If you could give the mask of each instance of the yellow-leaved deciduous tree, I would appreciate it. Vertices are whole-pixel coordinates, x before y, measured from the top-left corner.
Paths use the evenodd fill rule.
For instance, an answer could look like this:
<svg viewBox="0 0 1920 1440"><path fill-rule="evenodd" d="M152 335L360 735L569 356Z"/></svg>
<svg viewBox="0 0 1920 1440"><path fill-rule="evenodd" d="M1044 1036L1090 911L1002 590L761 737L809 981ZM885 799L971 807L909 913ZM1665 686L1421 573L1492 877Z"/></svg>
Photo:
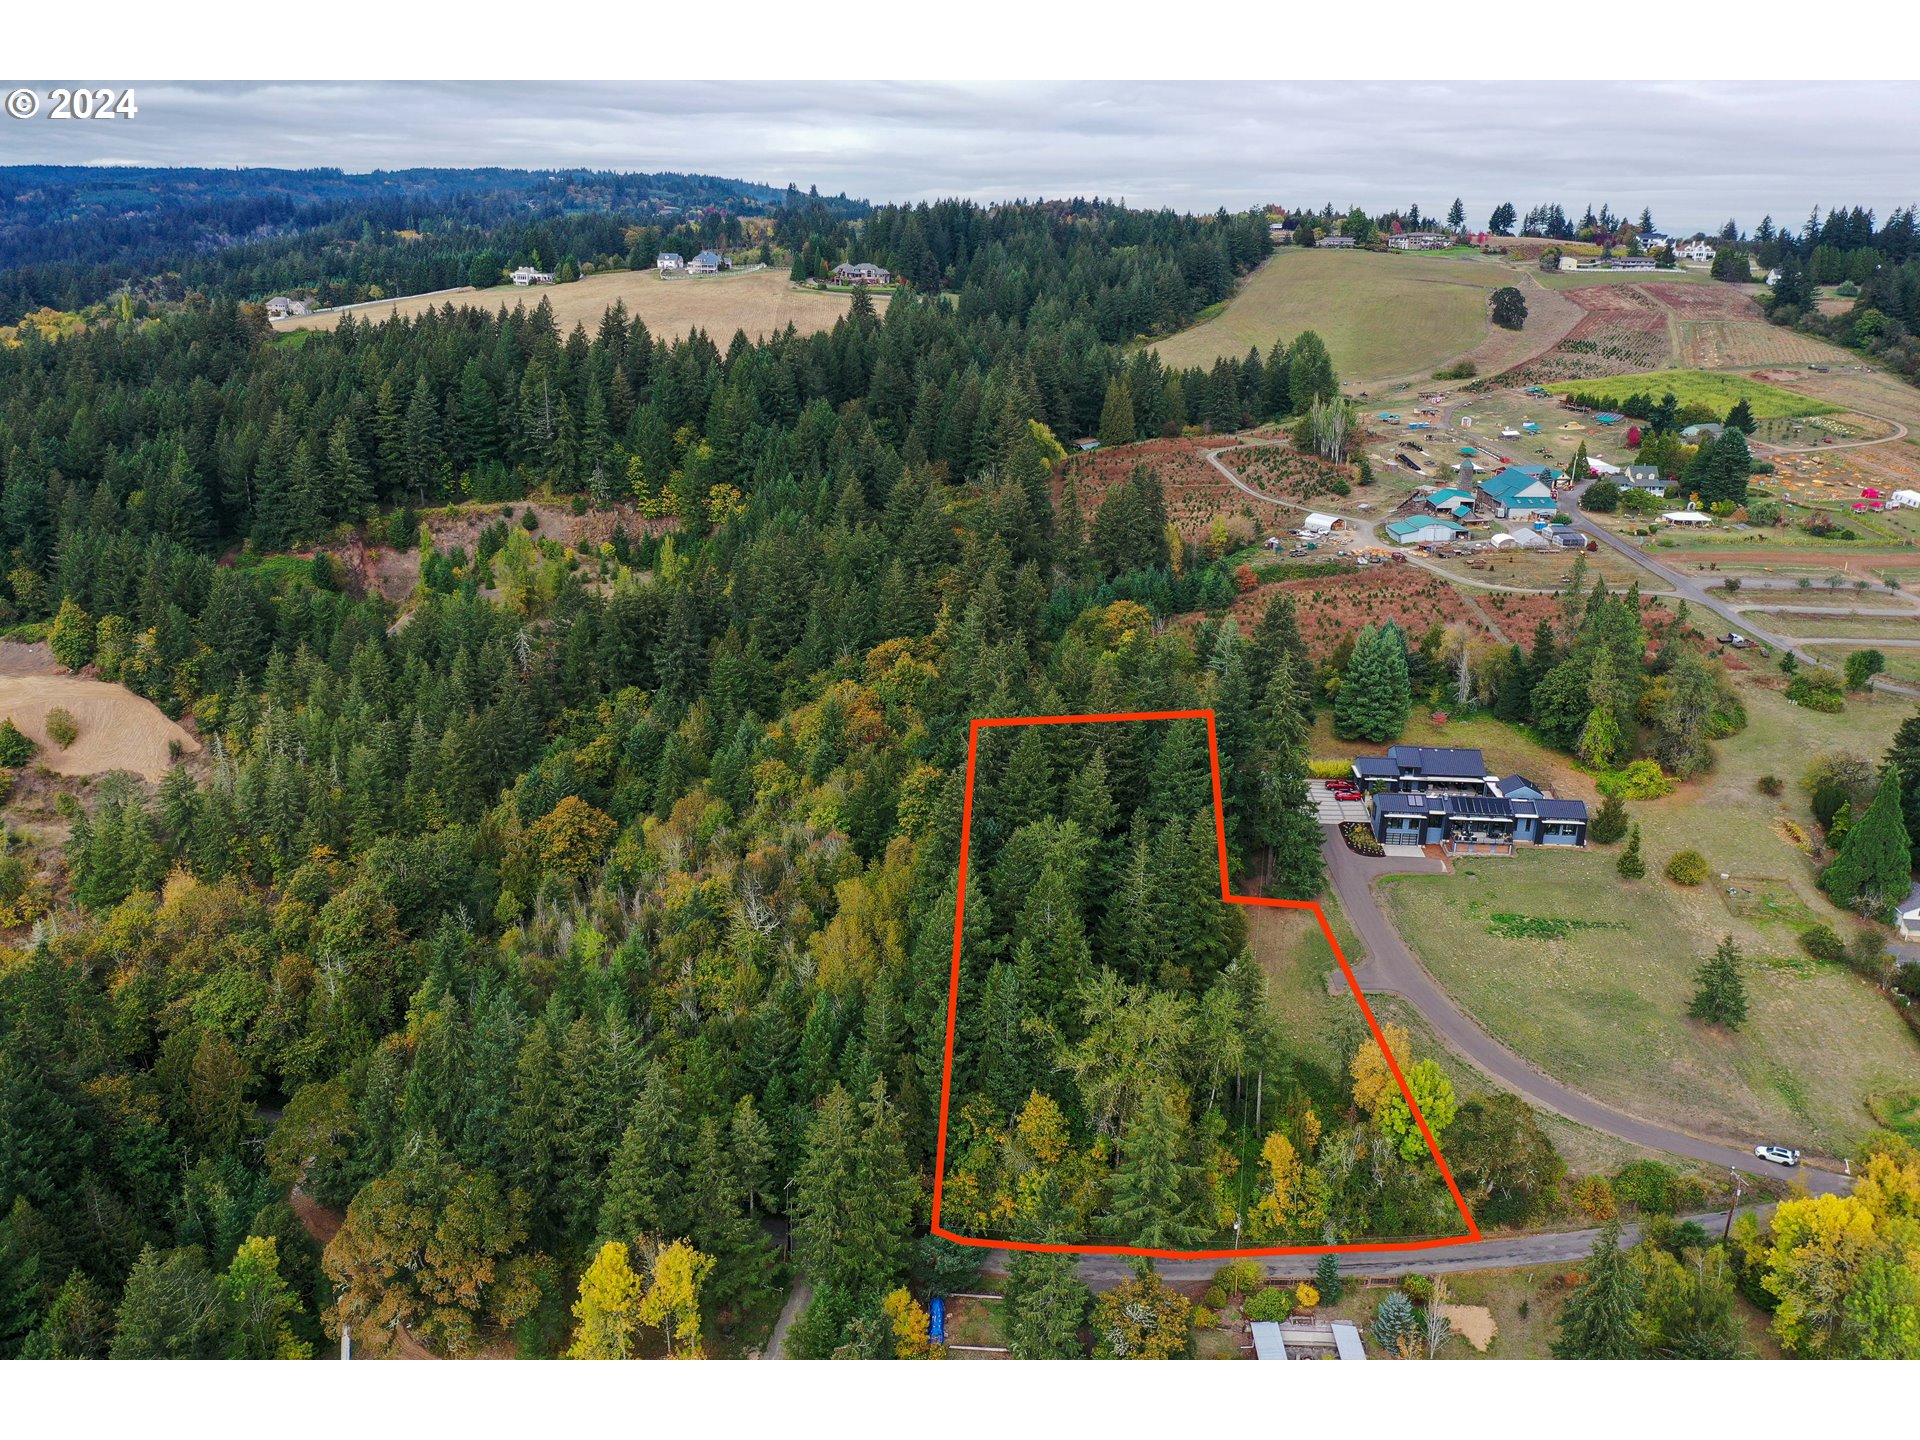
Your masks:
<svg viewBox="0 0 1920 1440"><path fill-rule="evenodd" d="M701 1358L699 1289L715 1264L713 1258L701 1253L685 1240L678 1240L662 1249L654 1262L652 1282L639 1308L640 1320L663 1330L670 1356L681 1358Z"/></svg>
<svg viewBox="0 0 1920 1440"><path fill-rule="evenodd" d="M1249 1217L1250 1231L1255 1238L1302 1236L1318 1237L1326 1218L1329 1198L1325 1178L1318 1169L1305 1163L1286 1134L1276 1129L1262 1145L1263 1190Z"/></svg>
<svg viewBox="0 0 1920 1440"><path fill-rule="evenodd" d="M632 1355L644 1285L632 1267L628 1247L620 1241L605 1242L580 1279L577 1299L571 1310L580 1326L566 1356L570 1359L629 1359Z"/></svg>
<svg viewBox="0 0 1920 1440"><path fill-rule="evenodd" d="M905 1287L890 1291L882 1301L882 1313L890 1327L894 1342L895 1359L932 1359L937 1352L930 1339L930 1317L928 1311L917 1302Z"/></svg>
<svg viewBox="0 0 1920 1440"><path fill-rule="evenodd" d="M567 796L530 828L542 869L577 880L600 857L618 829L618 821L576 796Z"/></svg>
<svg viewBox="0 0 1920 1440"><path fill-rule="evenodd" d="M1780 1300L1772 1329L1790 1353L1827 1358L1920 1359L1920 1152L1896 1136L1877 1138L1852 1194L1783 1200L1776 1210L1761 1283Z"/></svg>
<svg viewBox="0 0 1920 1440"><path fill-rule="evenodd" d="M1319 1304L1321 1298L1318 1290L1310 1283L1302 1282L1296 1286L1295 1296L1299 1309L1311 1309Z"/></svg>
<svg viewBox="0 0 1920 1440"><path fill-rule="evenodd" d="M1360 1044L1353 1058L1350 1069L1355 1105L1370 1117L1376 1115L1387 1098L1399 1094L1399 1087L1378 1042L1370 1038ZM1389 1023L1380 1030L1394 1059L1403 1075L1411 1063L1410 1039L1404 1027Z"/></svg>

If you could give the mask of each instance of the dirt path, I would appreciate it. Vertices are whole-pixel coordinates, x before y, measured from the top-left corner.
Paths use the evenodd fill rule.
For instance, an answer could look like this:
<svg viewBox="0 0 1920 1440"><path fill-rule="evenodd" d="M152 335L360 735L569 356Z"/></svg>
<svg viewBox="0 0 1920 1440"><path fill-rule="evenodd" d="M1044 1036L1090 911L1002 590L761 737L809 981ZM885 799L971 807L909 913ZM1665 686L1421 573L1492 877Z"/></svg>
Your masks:
<svg viewBox="0 0 1920 1440"><path fill-rule="evenodd" d="M791 1291L775 1323L764 1351L759 1358L766 1360L779 1360L785 1358L783 1351L786 1336L794 1322L810 1302L812 1293L810 1284L802 1278L796 1278Z"/></svg>

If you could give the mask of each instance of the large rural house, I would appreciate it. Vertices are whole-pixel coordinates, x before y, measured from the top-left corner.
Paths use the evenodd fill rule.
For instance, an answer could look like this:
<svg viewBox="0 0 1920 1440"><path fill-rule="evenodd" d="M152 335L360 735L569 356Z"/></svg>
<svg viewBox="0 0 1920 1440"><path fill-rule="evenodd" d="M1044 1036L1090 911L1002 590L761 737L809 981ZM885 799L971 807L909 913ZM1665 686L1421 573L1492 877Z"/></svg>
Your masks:
<svg viewBox="0 0 1920 1440"><path fill-rule="evenodd" d="M1415 231L1393 234L1388 237L1389 249L1409 251L1439 250L1449 248L1454 242L1453 237L1439 232L1425 231Z"/></svg>
<svg viewBox="0 0 1920 1440"><path fill-rule="evenodd" d="M723 255L711 250L702 250L685 267L687 273L693 275L704 275L717 273L722 270L731 268L730 263Z"/></svg>
<svg viewBox="0 0 1920 1440"><path fill-rule="evenodd" d="M836 265L831 272L832 281L837 284L854 284L885 285L891 283L891 274L886 269L870 262L860 262L852 264L844 263Z"/></svg>
<svg viewBox="0 0 1920 1440"><path fill-rule="evenodd" d="M1366 793L1372 833L1382 844L1441 845L1451 853L1508 854L1516 843L1581 847L1586 843L1589 816L1584 801L1550 798L1523 775L1502 777L1489 774L1479 749L1394 745L1381 757L1359 757L1352 762L1352 776Z"/></svg>
<svg viewBox="0 0 1920 1440"><path fill-rule="evenodd" d="M1530 518L1554 512L1558 507L1549 478L1550 474L1544 467L1510 467L1478 482L1479 499L1490 506L1495 517L1503 519Z"/></svg>
<svg viewBox="0 0 1920 1440"><path fill-rule="evenodd" d="M1356 242L1354 238L1342 235L1323 235L1315 241L1315 248L1355 248Z"/></svg>
<svg viewBox="0 0 1920 1440"><path fill-rule="evenodd" d="M532 285L550 285L556 282L553 273L540 271L531 266L524 265L515 269L509 277L514 285L524 287Z"/></svg>
<svg viewBox="0 0 1920 1440"><path fill-rule="evenodd" d="M662 272L683 270L686 263L682 255L676 252L662 252L656 256L656 268Z"/></svg>

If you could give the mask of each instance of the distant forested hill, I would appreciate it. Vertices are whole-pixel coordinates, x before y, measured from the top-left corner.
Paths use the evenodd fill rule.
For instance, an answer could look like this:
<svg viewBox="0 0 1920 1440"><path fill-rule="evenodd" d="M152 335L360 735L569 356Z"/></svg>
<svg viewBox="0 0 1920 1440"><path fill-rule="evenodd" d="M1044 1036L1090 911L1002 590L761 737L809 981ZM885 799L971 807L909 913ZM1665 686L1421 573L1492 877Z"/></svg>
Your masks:
<svg viewBox="0 0 1920 1440"><path fill-rule="evenodd" d="M628 225L672 225L716 211L731 216L773 214L801 204L839 218L864 214L864 202L706 175L573 170L429 169L351 174L337 170L187 169L132 167L17 166L0 168L0 323L12 323L34 307L77 310L129 286L161 300L195 289L244 299L258 288L314 288L346 277L396 293L465 284L475 252L548 242L545 260L553 266L573 248L598 253L626 248L617 238ZM584 220L597 221L590 234L576 233Z"/></svg>

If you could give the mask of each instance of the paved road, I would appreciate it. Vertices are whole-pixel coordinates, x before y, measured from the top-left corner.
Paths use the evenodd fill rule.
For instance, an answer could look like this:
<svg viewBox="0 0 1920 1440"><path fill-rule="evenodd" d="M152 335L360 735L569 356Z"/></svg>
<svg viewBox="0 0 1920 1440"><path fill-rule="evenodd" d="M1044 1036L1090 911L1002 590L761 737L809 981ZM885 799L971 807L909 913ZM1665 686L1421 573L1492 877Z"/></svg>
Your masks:
<svg viewBox="0 0 1920 1440"><path fill-rule="evenodd" d="M1737 606L1730 604L1724 592L1709 588L1702 579L1682 572L1588 517L1577 505L1591 480L1575 486L1567 495L1565 503L1570 510L1576 527L1660 578L1681 597L1722 618L1733 629L1776 650L1792 652L1804 664L1823 664L1819 657L1802 647L1811 642L1781 636L1761 628ZM1911 641L1820 637L1814 643L1871 646L1906 645ZM1883 675L1874 678L1876 688L1907 696L1920 696L1920 688L1896 682Z"/></svg>
<svg viewBox="0 0 1920 1440"><path fill-rule="evenodd" d="M1419 1012L1449 1046L1501 1086L1533 1104L1590 1128L1647 1148L1777 1179L1787 1173L1756 1158L1749 1145L1740 1147L1696 1135L1608 1106L1550 1077L1490 1035L1456 1005L1414 955L1382 909L1373 885L1381 876L1397 873L1437 873L1445 867L1437 860L1374 859L1354 854L1329 830L1323 844L1330 881L1367 956L1355 973L1362 990L1396 993ZM1841 1175L1803 1165L1795 1174L1814 1192L1844 1193L1851 1183ZM1768 1137L1762 1138L1790 1143L1790 1137Z"/></svg>
<svg viewBox="0 0 1920 1440"><path fill-rule="evenodd" d="M1422 1252L1359 1253L1338 1255L1341 1273L1349 1277L1391 1277L1409 1273L1444 1274L1573 1262L1587 1258L1600 1232L1598 1228L1504 1236L1473 1244ZM1081 1278L1094 1290L1104 1290L1132 1276L1132 1261L1120 1256L1088 1256L1077 1266ZM1255 1257L1268 1277L1291 1280L1312 1278L1318 1263L1318 1255ZM1165 1279L1175 1283L1208 1279L1224 1261L1162 1261L1155 1267ZM1716 1237L1726 1225L1725 1210L1678 1217L1695 1222ZM991 1273L1004 1274L1009 1252L989 1251L983 1267ZM1623 1225L1622 1243L1629 1246L1639 1241L1639 1225ZM1770 1203L1741 1209L1763 1217L1773 1211Z"/></svg>

